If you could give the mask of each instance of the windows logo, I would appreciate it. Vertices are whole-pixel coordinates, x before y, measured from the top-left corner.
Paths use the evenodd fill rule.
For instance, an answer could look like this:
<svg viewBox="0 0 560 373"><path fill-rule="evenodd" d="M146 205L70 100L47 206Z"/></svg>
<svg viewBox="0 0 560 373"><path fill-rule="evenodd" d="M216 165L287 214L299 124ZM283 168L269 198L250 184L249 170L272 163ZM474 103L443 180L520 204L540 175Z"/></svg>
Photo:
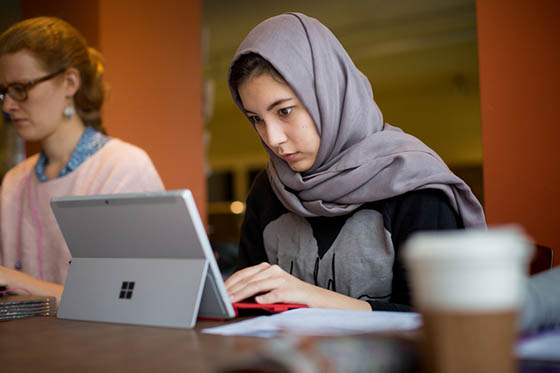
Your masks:
<svg viewBox="0 0 560 373"><path fill-rule="evenodd" d="M131 299L132 297L133 292L135 284L135 282L133 281L123 281L122 284L119 296L119 299Z"/></svg>

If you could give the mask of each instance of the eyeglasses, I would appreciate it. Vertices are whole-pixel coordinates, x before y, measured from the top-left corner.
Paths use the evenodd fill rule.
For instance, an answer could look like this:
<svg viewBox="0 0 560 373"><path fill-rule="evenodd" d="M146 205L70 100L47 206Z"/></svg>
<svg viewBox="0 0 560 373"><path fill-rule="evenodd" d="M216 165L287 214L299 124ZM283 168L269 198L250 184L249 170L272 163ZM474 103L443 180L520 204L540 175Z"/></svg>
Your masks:
<svg viewBox="0 0 560 373"><path fill-rule="evenodd" d="M7 95L14 100L20 102L25 101L28 97L28 91L30 90L38 84L53 78L66 70L65 68L43 77L31 80L26 83L12 83L5 87L0 86L0 102L3 103Z"/></svg>

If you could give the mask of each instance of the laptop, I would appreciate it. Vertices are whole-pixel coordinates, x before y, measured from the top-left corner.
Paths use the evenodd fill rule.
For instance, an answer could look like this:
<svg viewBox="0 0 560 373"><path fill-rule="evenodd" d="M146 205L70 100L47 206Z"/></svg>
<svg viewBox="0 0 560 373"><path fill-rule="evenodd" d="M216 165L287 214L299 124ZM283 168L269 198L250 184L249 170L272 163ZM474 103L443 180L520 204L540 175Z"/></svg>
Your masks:
<svg viewBox="0 0 560 373"><path fill-rule="evenodd" d="M52 198L51 205L54 215L72 255L69 270L57 315L57 318L183 328L193 328L198 317L225 319L234 317L236 313L230 301L192 194L188 189L150 193L60 197Z"/></svg>

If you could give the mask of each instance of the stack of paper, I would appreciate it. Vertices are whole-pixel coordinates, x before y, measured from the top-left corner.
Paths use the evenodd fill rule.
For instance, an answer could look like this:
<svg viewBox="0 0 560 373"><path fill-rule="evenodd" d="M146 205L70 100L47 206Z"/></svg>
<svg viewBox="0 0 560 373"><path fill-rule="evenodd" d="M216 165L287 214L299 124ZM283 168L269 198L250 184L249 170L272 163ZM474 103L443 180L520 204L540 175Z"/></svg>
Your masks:
<svg viewBox="0 0 560 373"><path fill-rule="evenodd" d="M56 314L56 299L53 297L19 295L18 295L0 297L0 320L6 320L37 316L48 316Z"/></svg>
<svg viewBox="0 0 560 373"><path fill-rule="evenodd" d="M413 330L419 328L422 323L419 313L375 311L354 311L312 308L300 308L269 316L263 316L239 322L217 327L204 329L204 333L227 335L238 335L264 337L274 337L283 333L288 333L300 335L329 336L357 334L385 331L406 330Z"/></svg>

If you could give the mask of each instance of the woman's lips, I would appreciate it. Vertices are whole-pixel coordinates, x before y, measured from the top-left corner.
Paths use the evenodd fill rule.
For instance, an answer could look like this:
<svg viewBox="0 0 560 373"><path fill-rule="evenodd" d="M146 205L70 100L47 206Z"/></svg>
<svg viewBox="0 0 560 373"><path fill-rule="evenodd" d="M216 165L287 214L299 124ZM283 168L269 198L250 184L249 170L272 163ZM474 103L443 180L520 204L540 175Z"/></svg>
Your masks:
<svg viewBox="0 0 560 373"><path fill-rule="evenodd" d="M25 119L19 118L11 118L12 123L16 125L21 125L25 123L26 121Z"/></svg>
<svg viewBox="0 0 560 373"><path fill-rule="evenodd" d="M290 161L295 159L298 153L296 152L292 153L282 154L281 157L286 161Z"/></svg>

